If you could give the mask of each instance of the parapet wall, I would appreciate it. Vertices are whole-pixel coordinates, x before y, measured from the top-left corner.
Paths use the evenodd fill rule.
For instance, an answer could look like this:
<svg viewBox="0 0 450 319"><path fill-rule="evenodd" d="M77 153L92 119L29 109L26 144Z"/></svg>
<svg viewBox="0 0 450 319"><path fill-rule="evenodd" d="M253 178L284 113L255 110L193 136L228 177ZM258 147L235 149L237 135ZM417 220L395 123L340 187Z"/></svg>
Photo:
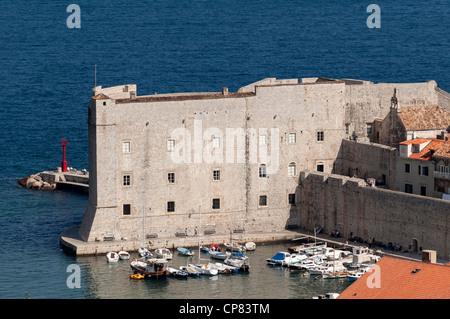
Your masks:
<svg viewBox="0 0 450 319"><path fill-rule="evenodd" d="M312 232L316 226L323 227L325 232L330 233L334 230L339 230L344 238L349 238L351 233L355 236L367 241L371 238L383 243L394 242L400 244L402 248L411 251L419 251L423 249L429 249L436 250L439 258L448 258L450 251L449 223L450 207L450 202L441 200L384 189L368 187L363 179L354 178L338 175L307 171L301 171L299 182L299 202L298 206L299 220L301 227Z"/></svg>

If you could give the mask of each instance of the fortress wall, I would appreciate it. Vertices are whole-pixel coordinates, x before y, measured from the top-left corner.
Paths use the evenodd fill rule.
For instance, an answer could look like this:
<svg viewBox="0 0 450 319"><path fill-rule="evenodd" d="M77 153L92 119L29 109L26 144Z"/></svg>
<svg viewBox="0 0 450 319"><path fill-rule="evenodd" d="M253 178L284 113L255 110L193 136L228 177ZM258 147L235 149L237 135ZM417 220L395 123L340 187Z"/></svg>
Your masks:
<svg viewBox="0 0 450 319"><path fill-rule="evenodd" d="M438 101L438 105L449 111L450 111L450 94L447 92L437 87L436 88L437 95Z"/></svg>
<svg viewBox="0 0 450 319"><path fill-rule="evenodd" d="M345 238L350 237L350 233L365 240L372 238L385 244L389 242L395 242L399 244L405 249L413 250L417 244L417 250L424 249L436 250L439 258L447 258L450 252L449 220L450 202L431 198L383 189L366 187L364 180L335 175L304 171L301 173L299 186L300 204L298 208L299 218L302 227L309 231L313 231L314 227L319 226L323 227L325 232L330 233L335 229L339 230Z"/></svg>

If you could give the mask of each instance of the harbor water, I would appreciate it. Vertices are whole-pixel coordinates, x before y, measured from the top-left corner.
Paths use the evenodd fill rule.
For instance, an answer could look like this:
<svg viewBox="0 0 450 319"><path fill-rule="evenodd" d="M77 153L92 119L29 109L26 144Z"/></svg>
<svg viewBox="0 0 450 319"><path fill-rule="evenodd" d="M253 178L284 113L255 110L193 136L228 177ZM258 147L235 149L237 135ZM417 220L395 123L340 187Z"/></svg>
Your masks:
<svg viewBox="0 0 450 319"><path fill-rule="evenodd" d="M74 1L80 8L81 28L68 28L67 19L71 13L67 11L68 2L18 0L3 3L0 12L0 146L0 190L0 299L19 299L27 297L34 299L149 298L242 298L307 299L319 294L343 291L349 284L342 280L315 280L299 272L266 266L265 259L288 247L288 243L258 245L256 251L249 253L251 273L183 280L170 279L164 282L130 280L131 269L126 261L108 265L105 256L77 257L66 255L59 247L59 237L64 230L81 223L88 200L86 195L57 191L37 191L17 187L17 179L32 174L61 166L62 152L60 142L63 137L69 141L66 151L68 166L79 169L88 168L88 143L87 106L95 83L104 87L132 83L137 84L138 95L177 92L219 92L225 85L232 92L245 85L268 77L285 78L316 77L364 79L375 82L420 82L435 80L442 89L450 92L449 53L450 7L447 0L419 1L376 1L381 9L381 28L369 28L366 23L368 2L350 1L303 1L297 0L275 1L262 0L245 2L232 0L226 2L201 0L186 2L163 0L132 2L120 0ZM81 277L80 287L68 287L71 265L78 265ZM174 265L181 265L187 261L175 254Z"/></svg>

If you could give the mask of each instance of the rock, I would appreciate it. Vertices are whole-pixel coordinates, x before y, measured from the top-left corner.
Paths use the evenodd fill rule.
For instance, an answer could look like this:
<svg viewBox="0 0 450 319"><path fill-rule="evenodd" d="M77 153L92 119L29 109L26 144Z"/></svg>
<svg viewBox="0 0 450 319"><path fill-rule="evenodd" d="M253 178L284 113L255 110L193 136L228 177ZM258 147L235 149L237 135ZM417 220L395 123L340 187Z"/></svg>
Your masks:
<svg viewBox="0 0 450 319"><path fill-rule="evenodd" d="M43 182L43 183L40 189L43 190L52 190L52 186L48 183L47 182Z"/></svg>
<svg viewBox="0 0 450 319"><path fill-rule="evenodd" d="M27 185L27 181L29 176L27 177L26 177L18 179L18 184L21 186L25 186Z"/></svg>
<svg viewBox="0 0 450 319"><path fill-rule="evenodd" d="M31 188L35 190L40 190L43 186L45 184L41 181L36 181L32 183Z"/></svg>
<svg viewBox="0 0 450 319"><path fill-rule="evenodd" d="M26 185L27 189L33 188L32 187L32 185L37 182L37 180L33 178L31 176L27 178Z"/></svg>

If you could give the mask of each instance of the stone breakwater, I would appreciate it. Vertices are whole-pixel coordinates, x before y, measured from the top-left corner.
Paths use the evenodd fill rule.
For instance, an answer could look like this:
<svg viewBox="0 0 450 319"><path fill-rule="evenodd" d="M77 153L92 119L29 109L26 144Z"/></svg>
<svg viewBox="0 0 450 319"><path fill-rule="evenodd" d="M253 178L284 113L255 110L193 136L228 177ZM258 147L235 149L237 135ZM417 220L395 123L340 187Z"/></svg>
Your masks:
<svg viewBox="0 0 450 319"><path fill-rule="evenodd" d="M41 175L41 173L36 173L38 174L32 174L26 177L18 179L18 186L16 187L26 187L27 189L40 190L55 190L57 186L55 182L50 184L47 180L46 182Z"/></svg>

